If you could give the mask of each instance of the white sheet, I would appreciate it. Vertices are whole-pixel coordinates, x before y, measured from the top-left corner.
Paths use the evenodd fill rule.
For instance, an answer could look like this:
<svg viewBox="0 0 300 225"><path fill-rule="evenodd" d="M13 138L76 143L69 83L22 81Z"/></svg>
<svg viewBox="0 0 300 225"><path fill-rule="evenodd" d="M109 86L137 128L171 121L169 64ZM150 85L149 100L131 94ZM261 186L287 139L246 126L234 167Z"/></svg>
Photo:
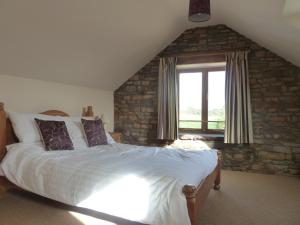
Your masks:
<svg viewBox="0 0 300 225"><path fill-rule="evenodd" d="M213 171L217 164L217 155L215 150L188 151L153 147L144 147L121 144L116 144L87 149L71 151L59 151L45 152L41 146L29 144L15 144L8 147L8 152L1 164L1 168L8 179L20 187L43 196L68 204L87 208L130 220L153 225L190 225L185 196L182 192L182 187L186 184L198 185L201 181Z"/></svg>

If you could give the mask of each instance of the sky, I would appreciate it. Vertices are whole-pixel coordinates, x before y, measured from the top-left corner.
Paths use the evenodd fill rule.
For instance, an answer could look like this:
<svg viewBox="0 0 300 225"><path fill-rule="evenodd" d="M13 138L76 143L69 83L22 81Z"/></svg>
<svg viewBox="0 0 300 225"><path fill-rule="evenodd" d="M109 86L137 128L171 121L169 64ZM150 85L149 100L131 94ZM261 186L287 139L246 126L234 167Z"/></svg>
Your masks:
<svg viewBox="0 0 300 225"><path fill-rule="evenodd" d="M202 73L196 72L198 73L180 73L180 108L183 109L190 107L201 109L202 101ZM209 106L209 110L216 109L220 108L224 106L225 99L225 71L217 71L215 72L209 72L209 79L208 84L209 88L208 90Z"/></svg>

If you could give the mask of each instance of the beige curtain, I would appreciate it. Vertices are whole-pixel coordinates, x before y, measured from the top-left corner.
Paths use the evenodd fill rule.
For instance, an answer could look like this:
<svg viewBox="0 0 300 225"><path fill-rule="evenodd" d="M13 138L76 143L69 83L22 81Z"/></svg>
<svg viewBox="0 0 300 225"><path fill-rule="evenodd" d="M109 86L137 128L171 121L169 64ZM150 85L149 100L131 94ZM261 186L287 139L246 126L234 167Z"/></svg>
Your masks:
<svg viewBox="0 0 300 225"><path fill-rule="evenodd" d="M177 58L172 57L168 58L160 58L159 74L158 95L158 139L169 140L176 140L178 136L178 93L179 89L178 82L178 77L176 73L176 68Z"/></svg>
<svg viewBox="0 0 300 225"><path fill-rule="evenodd" d="M250 93L248 73L248 52L231 52L226 54L226 76L225 99L225 143L234 143L238 144L247 143L253 143L252 113L251 110Z"/></svg>

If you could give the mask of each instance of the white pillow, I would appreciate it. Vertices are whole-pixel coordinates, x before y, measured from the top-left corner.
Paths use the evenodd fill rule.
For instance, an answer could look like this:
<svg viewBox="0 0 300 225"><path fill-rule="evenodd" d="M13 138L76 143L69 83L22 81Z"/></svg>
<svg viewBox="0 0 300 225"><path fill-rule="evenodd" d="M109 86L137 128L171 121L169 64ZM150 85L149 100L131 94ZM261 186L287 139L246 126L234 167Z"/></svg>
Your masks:
<svg viewBox="0 0 300 225"><path fill-rule="evenodd" d="M19 113L15 112L8 112L8 116L12 124L15 134L20 142L29 143L31 143L41 141L41 139L38 128L35 121L34 122L34 118L36 118L44 120L53 120L53 116L50 116L39 114Z"/></svg>
<svg viewBox="0 0 300 225"><path fill-rule="evenodd" d="M36 123L34 119L37 118L43 120L61 121L65 121L70 137L73 143L74 149L87 148L88 146L85 140L84 133L81 121L81 117L71 117L51 116L40 114L21 113L13 112L8 112L8 116L12 124L15 133L17 137L20 142L29 143L42 142L41 137ZM115 142L111 136L107 131L106 133L108 144L114 144Z"/></svg>
<svg viewBox="0 0 300 225"><path fill-rule="evenodd" d="M107 137L107 143L110 144L115 144L116 143L114 139L112 137L108 132L105 132Z"/></svg>
<svg viewBox="0 0 300 225"><path fill-rule="evenodd" d="M63 121L65 122L71 139L73 143L75 149L78 148L86 148L87 145L84 139L84 136L81 124L81 117L71 117L51 116L40 114L19 113L13 112L8 112L8 115L12 124L15 133L19 141L25 143L33 143L42 141L37 125L34 119L37 118L42 120Z"/></svg>
<svg viewBox="0 0 300 225"><path fill-rule="evenodd" d="M81 122L81 117L58 117L57 119L64 121L65 121L67 128L68 132L73 143L74 149L77 149L88 148L88 146L85 140L83 128Z"/></svg>
<svg viewBox="0 0 300 225"><path fill-rule="evenodd" d="M71 140L72 138L73 145L75 149L82 148L88 148L84 131L81 120L82 117L57 117L58 120L62 119L66 124ZM116 143L109 133L110 132L105 131L107 139L107 143L110 144L114 144ZM89 118L84 118L87 119Z"/></svg>

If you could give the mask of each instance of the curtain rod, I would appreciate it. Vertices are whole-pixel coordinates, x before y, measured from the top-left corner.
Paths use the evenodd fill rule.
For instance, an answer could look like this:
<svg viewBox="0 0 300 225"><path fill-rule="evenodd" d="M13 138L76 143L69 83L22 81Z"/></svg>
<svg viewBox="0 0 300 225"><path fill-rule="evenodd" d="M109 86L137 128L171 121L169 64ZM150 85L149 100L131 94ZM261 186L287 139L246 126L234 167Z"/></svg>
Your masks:
<svg viewBox="0 0 300 225"><path fill-rule="evenodd" d="M250 49L237 49L237 50L219 51L202 51L194 52L176 53L163 55L162 57L176 57L181 58L190 57L207 56L221 56L227 54L225 53L233 52L244 51L248 53L250 52Z"/></svg>

